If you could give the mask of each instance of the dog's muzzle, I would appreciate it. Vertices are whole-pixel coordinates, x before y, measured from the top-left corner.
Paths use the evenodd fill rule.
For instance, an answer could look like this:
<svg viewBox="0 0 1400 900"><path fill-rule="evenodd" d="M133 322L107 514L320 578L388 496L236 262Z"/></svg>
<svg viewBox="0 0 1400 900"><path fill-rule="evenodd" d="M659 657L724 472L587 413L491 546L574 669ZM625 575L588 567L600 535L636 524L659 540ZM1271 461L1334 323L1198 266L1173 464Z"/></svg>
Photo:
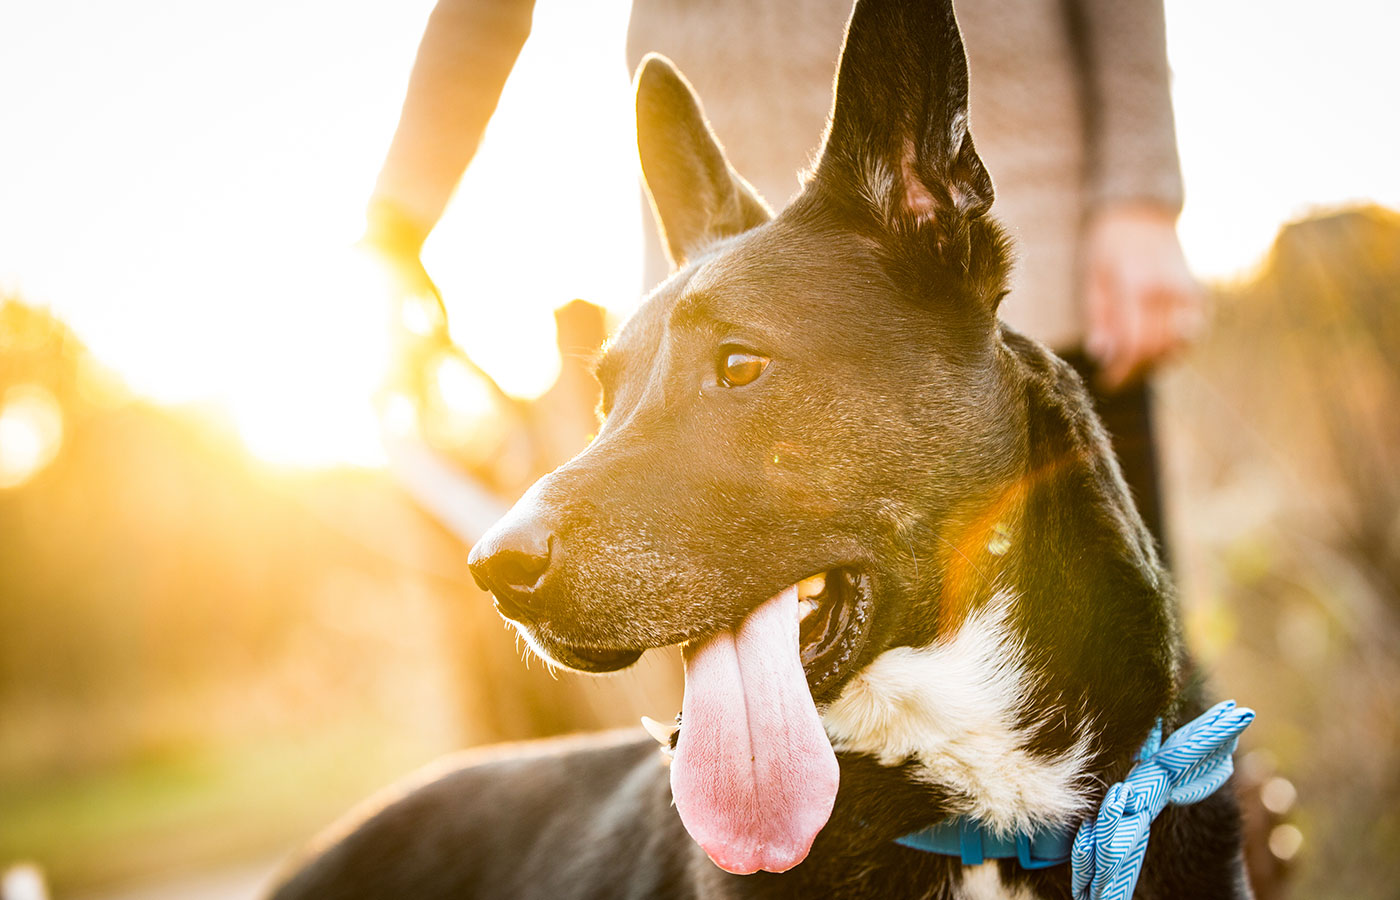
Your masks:
<svg viewBox="0 0 1400 900"><path fill-rule="evenodd" d="M539 502L540 482L482 537L469 554L468 565L478 586L492 594L497 612L511 623L537 654L553 663L581 671L599 673L615 671L635 663L645 648L600 647L586 638L580 639L578 624L570 607L565 546L556 524L558 520L550 505Z"/></svg>
<svg viewBox="0 0 1400 900"><path fill-rule="evenodd" d="M544 601L557 554L558 540L551 528L534 514L518 515L513 512L494 525L473 548L467 560L476 584L494 596L496 607L502 616L519 623L528 624L538 621L548 612Z"/></svg>

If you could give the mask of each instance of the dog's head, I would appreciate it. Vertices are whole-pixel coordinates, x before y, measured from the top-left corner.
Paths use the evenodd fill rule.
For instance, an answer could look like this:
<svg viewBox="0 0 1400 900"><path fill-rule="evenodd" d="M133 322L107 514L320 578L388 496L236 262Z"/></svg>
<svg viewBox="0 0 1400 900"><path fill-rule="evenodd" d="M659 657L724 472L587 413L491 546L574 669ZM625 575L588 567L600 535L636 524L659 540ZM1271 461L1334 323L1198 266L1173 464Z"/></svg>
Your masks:
<svg viewBox="0 0 1400 900"><path fill-rule="evenodd" d="M966 63L950 7L939 11L858 10L849 30L829 136L803 194L777 218L727 162L689 84L666 59L652 55L636 77L639 143L646 180L675 270L612 340L598 367L604 422L590 448L539 482L473 550L473 569L535 649L558 663L590 672L627 666L645 649L692 640L732 626L787 585L824 574L819 608L803 622L803 656L814 692L827 696L922 611L941 551L933 549L949 521L984 506L1020 462L1023 426L998 387L996 308L1007 274L1003 239L986 216L993 188L968 135Z"/></svg>
<svg viewBox="0 0 1400 900"><path fill-rule="evenodd" d="M691 765L672 767L673 792L688 829L730 871L781 870L801 860L833 806L837 749L867 755L888 768L917 762L919 783L940 785L947 809L976 815L1008 831L1076 814L1084 800L1083 784L1138 743L1169 690L1170 634L1154 558L1075 376L1042 349L998 326L996 310L1007 283L1007 242L988 214L994 191L968 131L968 69L951 4L860 0L847 30L828 135L802 193L776 217L728 163L691 87L666 59L650 56L637 73L638 140L646 183L675 268L609 345L599 365L604 421L596 440L575 459L539 481L472 551L471 569L536 651L561 665L598 673L626 667L646 649L684 643L689 667L677 764L692 738ZM694 734L697 718L722 733L738 717L734 739ZM702 668L719 684L702 692L695 683ZM783 795L784 784L805 780L813 787ZM758 744L774 744L771 772ZM1109 739L1102 723L1122 723Z"/></svg>

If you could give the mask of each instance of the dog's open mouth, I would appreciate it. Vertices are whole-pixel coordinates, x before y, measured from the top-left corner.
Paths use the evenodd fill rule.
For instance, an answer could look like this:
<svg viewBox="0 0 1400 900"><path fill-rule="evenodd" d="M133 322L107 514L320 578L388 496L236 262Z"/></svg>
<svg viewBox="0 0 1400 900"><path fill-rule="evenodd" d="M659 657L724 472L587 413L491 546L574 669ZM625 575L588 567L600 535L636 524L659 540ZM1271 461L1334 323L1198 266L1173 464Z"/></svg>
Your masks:
<svg viewBox="0 0 1400 900"><path fill-rule="evenodd" d="M824 701L848 674L864 643L872 604L869 578L854 567L840 565L797 582L800 657L813 697ZM644 651L640 649L605 649L550 642L546 656L559 664L590 673L607 673L625 668L636 662Z"/></svg>
<svg viewBox="0 0 1400 900"><path fill-rule="evenodd" d="M673 798L686 828L716 864L730 872L785 871L802 861L830 815L839 780L839 767L816 707L817 699L830 699L859 664L869 636L873 605L870 577L854 566L841 565L800 580L754 608L734 626L695 637L681 644L687 670L680 731L668 733L652 722L649 730L673 749L671 775ZM641 650L552 647L551 654L558 663L594 672L617 670L635 662Z"/></svg>
<svg viewBox="0 0 1400 900"><path fill-rule="evenodd" d="M851 567L837 567L797 583L800 628L799 641L800 656L813 697L823 698L827 691L841 681L858 655L866 637L871 605L869 578Z"/></svg>
<svg viewBox="0 0 1400 900"><path fill-rule="evenodd" d="M686 671L685 696L671 770L672 795L686 829L717 865L730 872L785 871L802 861L831 813L839 780L839 767L813 699L814 691L848 670L865 638L869 604L868 581L847 568L835 568L797 582L752 610L738 625L686 643L683 647Z"/></svg>

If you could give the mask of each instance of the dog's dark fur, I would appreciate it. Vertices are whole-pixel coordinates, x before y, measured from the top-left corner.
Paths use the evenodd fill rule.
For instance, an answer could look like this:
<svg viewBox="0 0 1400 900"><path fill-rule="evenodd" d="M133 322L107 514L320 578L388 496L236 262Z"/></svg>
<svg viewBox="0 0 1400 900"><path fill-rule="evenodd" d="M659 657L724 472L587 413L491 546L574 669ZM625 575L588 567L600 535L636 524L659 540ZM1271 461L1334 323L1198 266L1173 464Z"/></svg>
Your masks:
<svg viewBox="0 0 1400 900"><path fill-rule="evenodd" d="M1011 598L1007 621L1028 671L1017 715L1031 759L1084 755L1085 775L1073 784L1089 810L1126 771L1155 718L1176 726L1203 710L1176 627L1172 594L1077 376L1044 348L996 323L1008 270L1007 240L989 216L993 187L966 131L967 69L950 4L861 0L848 30L830 133L805 191L776 219L728 165L688 85L665 60L650 57L637 74L639 144L648 185L677 271L624 327L600 367L606 423L591 448L537 484L472 557L534 648L567 665L596 672L628 665L641 652L731 628L762 601L805 576L843 565L863 575L872 615L852 629L834 666L807 673L818 705L829 705L864 667L892 648L938 645L998 598ZM960 861L904 848L892 839L969 807L968 789L934 779L915 762L842 751L836 808L805 861L786 874L726 875L683 831L655 743L630 741L545 747L515 758L455 767L365 814L278 889L276 898L617 897L957 897L964 888ZM1156 822L1138 897L1246 897L1239 861L1239 827L1232 797L1225 789L1195 806L1171 808ZM547 532L548 567L530 591L503 588L499 562L522 529ZM1032 872L1002 861L1000 882L1039 897L1069 897L1069 865ZM734 346L772 359L753 384L727 388L715 371Z"/></svg>

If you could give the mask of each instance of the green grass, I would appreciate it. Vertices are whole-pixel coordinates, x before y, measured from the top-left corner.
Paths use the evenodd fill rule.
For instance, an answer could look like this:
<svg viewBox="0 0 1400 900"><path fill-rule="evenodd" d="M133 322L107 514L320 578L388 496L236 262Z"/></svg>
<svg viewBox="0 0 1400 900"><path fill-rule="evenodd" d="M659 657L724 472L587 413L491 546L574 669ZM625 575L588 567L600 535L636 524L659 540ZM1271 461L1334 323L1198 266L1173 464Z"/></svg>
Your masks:
<svg viewBox="0 0 1400 900"><path fill-rule="evenodd" d="M384 735L364 729L298 740L287 737L249 742L234 747L200 748L159 754L111 768L73 776L0 783L0 863L23 859L40 863L56 891L62 892L130 881L148 873L194 869L291 850L359 798L433 756L433 748L388 744Z"/></svg>

